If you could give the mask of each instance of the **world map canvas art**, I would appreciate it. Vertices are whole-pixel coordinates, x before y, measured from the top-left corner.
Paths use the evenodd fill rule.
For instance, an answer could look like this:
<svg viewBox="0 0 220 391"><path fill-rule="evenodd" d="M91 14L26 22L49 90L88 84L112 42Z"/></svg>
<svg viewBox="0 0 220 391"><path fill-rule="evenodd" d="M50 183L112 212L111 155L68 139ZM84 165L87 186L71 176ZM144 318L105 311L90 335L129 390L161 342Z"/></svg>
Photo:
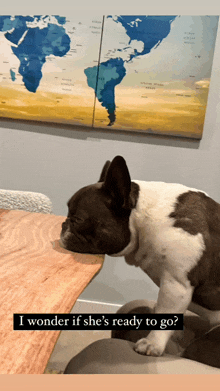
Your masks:
<svg viewBox="0 0 220 391"><path fill-rule="evenodd" d="M157 134L188 137L200 139L203 131L219 16L193 16L109 15L98 17L86 15L69 17L54 15L15 16L5 15L0 17L0 117L5 118L51 122L75 125L82 125L94 128L134 131Z"/></svg>

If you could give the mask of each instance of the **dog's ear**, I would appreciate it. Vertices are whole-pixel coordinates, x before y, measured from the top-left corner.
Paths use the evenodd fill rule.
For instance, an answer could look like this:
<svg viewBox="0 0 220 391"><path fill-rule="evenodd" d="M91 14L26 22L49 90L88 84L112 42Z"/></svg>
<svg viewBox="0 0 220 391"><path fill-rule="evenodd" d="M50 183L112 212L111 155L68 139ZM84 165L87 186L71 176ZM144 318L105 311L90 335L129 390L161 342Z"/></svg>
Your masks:
<svg viewBox="0 0 220 391"><path fill-rule="evenodd" d="M116 156L110 164L108 168L104 183L103 188L110 196L112 200L113 205L127 209L131 208L130 207L129 196L131 189L131 181L129 172L124 158L120 156Z"/></svg>
<svg viewBox="0 0 220 391"><path fill-rule="evenodd" d="M103 168L98 182L104 182L107 174L107 172L111 163L110 161L106 161L106 162Z"/></svg>

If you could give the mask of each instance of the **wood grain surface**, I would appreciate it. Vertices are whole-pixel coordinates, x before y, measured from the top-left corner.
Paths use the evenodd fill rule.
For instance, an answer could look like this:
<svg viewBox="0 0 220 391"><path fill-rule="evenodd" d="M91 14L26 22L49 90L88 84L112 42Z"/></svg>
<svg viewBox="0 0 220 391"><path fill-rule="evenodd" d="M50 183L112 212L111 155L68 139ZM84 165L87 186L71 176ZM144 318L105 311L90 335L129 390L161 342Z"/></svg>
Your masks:
<svg viewBox="0 0 220 391"><path fill-rule="evenodd" d="M38 374L43 373L60 332L61 331L13 331L13 313L69 313L78 297L88 284L103 266L104 256L72 253L58 246L61 229L61 225L66 217L47 214L33 213L22 211L10 211L0 210L0 336L0 374Z"/></svg>

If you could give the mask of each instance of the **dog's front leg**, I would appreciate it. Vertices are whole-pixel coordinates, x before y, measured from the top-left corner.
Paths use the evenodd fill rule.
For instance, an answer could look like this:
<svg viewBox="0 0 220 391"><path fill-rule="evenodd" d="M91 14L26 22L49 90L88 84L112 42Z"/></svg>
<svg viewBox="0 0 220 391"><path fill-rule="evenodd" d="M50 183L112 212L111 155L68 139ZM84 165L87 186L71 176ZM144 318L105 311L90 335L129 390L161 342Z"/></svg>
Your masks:
<svg viewBox="0 0 220 391"><path fill-rule="evenodd" d="M155 308L155 314L160 313L185 313L191 301L193 290L188 280L183 281L179 279L178 280L169 273L165 273L162 279L160 284L160 288L157 302ZM143 338L137 341L135 345L135 351L143 355L160 356L162 355L166 347L168 341L171 336L174 332L174 330L152 330L146 338Z"/></svg>

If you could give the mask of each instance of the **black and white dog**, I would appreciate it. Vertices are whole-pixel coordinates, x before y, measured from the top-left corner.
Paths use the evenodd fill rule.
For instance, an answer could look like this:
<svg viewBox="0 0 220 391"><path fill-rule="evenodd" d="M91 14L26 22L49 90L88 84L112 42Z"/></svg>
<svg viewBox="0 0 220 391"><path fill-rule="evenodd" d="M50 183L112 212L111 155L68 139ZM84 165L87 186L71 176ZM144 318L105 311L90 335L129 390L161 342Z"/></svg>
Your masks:
<svg viewBox="0 0 220 391"><path fill-rule="evenodd" d="M188 308L209 320L211 326L220 323L220 205L203 192L183 185L159 182L131 181L129 172L125 160L120 156L116 156L112 162L108 161L105 165L98 183L80 189L68 202L69 213L62 227L60 242L62 246L68 250L81 253L106 254L113 256L124 256L127 263L141 268L156 284L160 288L154 313L184 313ZM152 330L146 338L142 338L136 343L135 350L141 354L159 356L163 354L167 343L173 331L167 330Z"/></svg>

